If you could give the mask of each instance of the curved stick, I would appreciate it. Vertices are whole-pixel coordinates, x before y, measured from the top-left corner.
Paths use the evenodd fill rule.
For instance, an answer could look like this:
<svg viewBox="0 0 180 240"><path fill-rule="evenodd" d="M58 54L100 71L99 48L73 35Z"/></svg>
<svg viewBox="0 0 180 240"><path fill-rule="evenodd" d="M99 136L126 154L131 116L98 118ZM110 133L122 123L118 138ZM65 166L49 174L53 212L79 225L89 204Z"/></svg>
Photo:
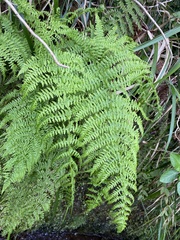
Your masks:
<svg viewBox="0 0 180 240"><path fill-rule="evenodd" d="M11 9L15 14L17 17L27 29L38 41L40 41L49 52L56 64L61 67L65 68L69 68L69 66L64 65L60 63L59 62L56 57L52 50L50 48L43 39L40 38L31 28L26 22L20 15L13 5L9 0L4 0L6 3Z"/></svg>

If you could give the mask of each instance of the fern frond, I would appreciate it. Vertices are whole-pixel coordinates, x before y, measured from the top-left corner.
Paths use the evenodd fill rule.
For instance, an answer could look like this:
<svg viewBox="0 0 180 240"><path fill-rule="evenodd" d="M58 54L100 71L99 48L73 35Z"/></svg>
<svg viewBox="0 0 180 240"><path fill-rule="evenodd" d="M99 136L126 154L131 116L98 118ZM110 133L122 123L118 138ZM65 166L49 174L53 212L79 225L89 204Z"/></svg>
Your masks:
<svg viewBox="0 0 180 240"><path fill-rule="evenodd" d="M26 176L26 181L21 182L17 183L11 185L8 189L3 195L3 211L1 210L0 226L3 226L3 231L4 235L8 233L12 233L12 231L23 231L32 227L36 223L43 219L45 214L50 208L52 199L57 189L55 189L55 185L57 174L53 173L52 172L48 165L47 161L41 163L36 165L36 167L32 174ZM44 183L42 187L42 182Z"/></svg>
<svg viewBox="0 0 180 240"><path fill-rule="evenodd" d="M112 97L109 105L100 113L98 113L89 118L83 126L81 132L79 140L80 142L80 146L83 150L82 158L84 159L83 164L83 169L88 170L89 168L91 182L94 187L94 193L89 193L88 207L90 211L97 206L97 202L94 203L94 196L102 196L102 202L106 202L116 209L109 213L114 223L121 222L121 226L117 226L118 231L122 231L125 225L126 214L128 216L129 208L133 201L133 196L131 192L136 190L135 184L136 174L136 153L138 150L138 139L139 135L138 131L134 129L134 124L135 118L131 108L132 102L128 107L127 99L120 97ZM121 114L117 114L120 110ZM123 210L121 205L123 202ZM92 192L92 186L90 191ZM114 214L118 212L118 215Z"/></svg>
<svg viewBox="0 0 180 240"><path fill-rule="evenodd" d="M136 171L139 136L143 131L141 116L145 116L144 107L151 98L146 98L152 88L153 100L156 95L147 64L139 59L133 52L134 42L128 37L118 38L115 28L108 34L104 34L104 29L100 19L96 15L96 27L92 31L92 36L67 27L63 23L52 17L42 24L36 18L35 30L45 36L47 42L55 52L60 62L70 66L69 69L58 68L44 49L36 41L34 57L23 57L24 63L20 62L15 77L23 80L14 94L8 94L1 102L1 119L0 128L2 133L0 147L1 152L3 189L0 226L3 226L4 234L14 231L29 229L38 221L43 219L44 215L54 203L56 197L59 201L60 209L68 209L73 207L76 191L78 187L78 175L84 177L89 189L87 193L87 212L105 203L109 205L110 209L109 214L112 220L116 225L119 232L123 230L133 202L133 194L136 190ZM22 1L22 12L26 11L24 7L28 4ZM129 86L136 86L131 90L127 90ZM14 198L20 190L18 197Z"/></svg>
<svg viewBox="0 0 180 240"><path fill-rule="evenodd" d="M31 112L27 104L28 103L23 102L21 98L15 100L5 107L2 111L8 111L8 113L4 119L3 124L8 124L9 126L6 132L6 136L9 140L5 143L1 149L2 155L3 158L7 158L8 160L4 165L4 171L8 173L5 178L3 191L5 191L8 186L12 183L19 182L25 177L26 173L30 173L33 167L38 161L43 150L43 145L41 140L42 134L39 135L40 132L37 132L35 122L36 116L35 112ZM14 115L16 117L14 120ZM18 147L21 146L21 148Z"/></svg>
<svg viewBox="0 0 180 240"><path fill-rule="evenodd" d="M0 16L0 33L1 31L0 38L0 48L3 49L0 53L0 74L2 75L3 79L3 84L7 84L7 82L17 81L16 75L18 71L23 64L28 58L30 54L30 50L28 49L28 45L22 34L15 29L12 25L12 23L8 20L6 16ZM8 71L8 81L5 82L5 78Z"/></svg>
<svg viewBox="0 0 180 240"><path fill-rule="evenodd" d="M138 27L140 30L141 28L140 22L143 17L143 15L140 8L139 7L133 0L118 0L113 3L114 8L109 10L108 10L104 16L105 25L108 31L109 30L114 26L118 26L118 32L120 36L134 34L133 24L135 23Z"/></svg>

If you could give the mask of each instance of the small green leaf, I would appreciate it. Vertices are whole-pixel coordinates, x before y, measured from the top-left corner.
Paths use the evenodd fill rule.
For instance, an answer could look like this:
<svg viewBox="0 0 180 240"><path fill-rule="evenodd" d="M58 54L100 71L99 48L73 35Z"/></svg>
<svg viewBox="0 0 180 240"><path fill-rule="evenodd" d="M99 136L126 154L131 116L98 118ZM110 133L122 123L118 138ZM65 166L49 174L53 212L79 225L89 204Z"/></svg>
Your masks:
<svg viewBox="0 0 180 240"><path fill-rule="evenodd" d="M160 178L160 182L165 183L169 183L173 182L173 179L174 181L179 173L175 170L168 170L162 174Z"/></svg>
<svg viewBox="0 0 180 240"><path fill-rule="evenodd" d="M170 158L172 166L173 166L176 171L180 172L180 154L178 154L171 152L170 154Z"/></svg>
<svg viewBox="0 0 180 240"><path fill-rule="evenodd" d="M180 11L173 13L173 16L177 17L175 18L180 18Z"/></svg>
<svg viewBox="0 0 180 240"><path fill-rule="evenodd" d="M180 197L180 182L178 182L177 187L177 192Z"/></svg>

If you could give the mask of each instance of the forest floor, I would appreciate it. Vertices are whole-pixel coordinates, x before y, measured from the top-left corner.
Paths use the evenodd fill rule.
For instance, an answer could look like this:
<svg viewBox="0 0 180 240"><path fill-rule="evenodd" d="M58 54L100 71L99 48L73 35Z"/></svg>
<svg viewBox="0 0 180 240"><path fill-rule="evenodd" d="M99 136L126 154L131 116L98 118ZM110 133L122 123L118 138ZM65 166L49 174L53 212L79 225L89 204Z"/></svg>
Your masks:
<svg viewBox="0 0 180 240"><path fill-rule="evenodd" d="M113 238L102 235L89 234L85 234L65 232L59 232L61 233L55 232L51 232L51 233L39 231L34 231L36 232L26 232L16 235L13 236L9 239L14 240L131 240L124 236L122 236ZM0 236L0 240L5 240L7 239ZM122 235L124 235L123 233Z"/></svg>

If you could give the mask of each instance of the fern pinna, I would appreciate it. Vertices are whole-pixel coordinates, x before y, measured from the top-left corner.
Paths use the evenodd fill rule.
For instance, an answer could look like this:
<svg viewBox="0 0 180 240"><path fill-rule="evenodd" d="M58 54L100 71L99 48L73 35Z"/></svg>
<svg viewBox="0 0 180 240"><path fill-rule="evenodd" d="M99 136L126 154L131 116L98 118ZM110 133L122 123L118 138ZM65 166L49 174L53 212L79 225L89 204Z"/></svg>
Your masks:
<svg viewBox="0 0 180 240"><path fill-rule="evenodd" d="M116 0L110 3L110 7L107 6L107 9L104 11L103 20L105 24L105 28L108 29L115 25L117 26L117 30L119 35L122 36L125 34L132 35L134 34L134 28L135 24L140 29L141 29L141 25L140 23L143 18L143 14L141 10L137 4L132 0ZM112 3L113 7L111 7ZM142 2L141 0L138 1Z"/></svg>
<svg viewBox="0 0 180 240"><path fill-rule="evenodd" d="M1 99L0 148L1 170L1 186L2 190L0 206L0 226L4 235L16 231L22 231L31 227L44 218L44 214L48 212L54 201L58 199L60 207L68 209L73 207L75 194L79 184L77 180L80 176L85 176L88 187L86 194L86 213L104 203L109 205L109 215L112 221L117 227L118 232L122 231L125 227L133 200L133 194L136 190L136 170L139 135L143 132L141 117L144 113L143 109L148 100L147 95L150 89L154 92L147 65L132 52L135 44L129 37L118 38L115 29L105 35L100 19L96 15L96 27L85 33L81 33L66 26L56 18L48 17L47 21L35 20L35 30L51 47L62 64L69 65L68 69L61 68L55 65L53 61L44 48L38 41L34 41L34 52L32 56L20 55L16 59L12 59L11 68L22 57L25 62L18 65L16 76L17 84ZM8 46L12 51L4 52L10 57L14 49L13 44ZM10 23L7 30L14 36L13 28ZM27 44L24 44L24 52L29 52ZM138 102L131 97L132 93L138 97ZM6 66L7 58L0 57ZM0 22L8 21L4 15ZM6 33L2 30L2 35L6 38ZM1 47L0 52L6 51ZM19 38L23 34L19 31ZM21 1L17 2L21 7ZM24 1L22 7L26 5Z"/></svg>

